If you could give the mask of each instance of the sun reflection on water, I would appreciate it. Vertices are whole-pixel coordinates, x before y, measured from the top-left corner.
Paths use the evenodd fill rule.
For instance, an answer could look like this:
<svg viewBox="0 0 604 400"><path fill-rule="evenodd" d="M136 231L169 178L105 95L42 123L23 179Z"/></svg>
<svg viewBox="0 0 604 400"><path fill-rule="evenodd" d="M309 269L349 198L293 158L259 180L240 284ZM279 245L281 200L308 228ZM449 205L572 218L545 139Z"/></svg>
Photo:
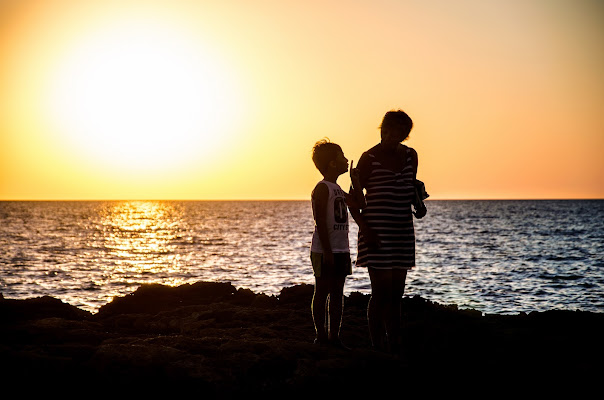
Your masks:
<svg viewBox="0 0 604 400"><path fill-rule="evenodd" d="M156 201L128 201L114 204L107 208L101 218L103 229L104 245L109 263L104 263L104 268L109 268L113 279L120 275L119 280L129 280L136 281L143 275L154 276L149 280L169 284L179 284L178 279L174 278L174 274L180 270L180 256L176 248L178 241L187 230L181 210L168 203Z"/></svg>

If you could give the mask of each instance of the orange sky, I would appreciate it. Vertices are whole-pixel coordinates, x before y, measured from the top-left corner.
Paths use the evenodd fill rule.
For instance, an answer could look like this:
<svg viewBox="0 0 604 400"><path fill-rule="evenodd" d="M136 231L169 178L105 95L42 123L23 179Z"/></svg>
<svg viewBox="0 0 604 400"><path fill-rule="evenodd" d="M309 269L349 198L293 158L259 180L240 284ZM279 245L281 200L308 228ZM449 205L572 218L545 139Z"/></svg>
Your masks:
<svg viewBox="0 0 604 400"><path fill-rule="evenodd" d="M0 199L306 199L320 177L309 157L314 142L326 136L342 146L348 159L358 160L363 151L378 143L381 118L387 110L404 108L416 122L408 144L419 152L419 173L433 199L554 198L604 198L604 3L596 1L552 0L303 1L298 3L273 0L245 1L25 0L0 2ZM345 175L338 182L346 188L349 181Z"/></svg>

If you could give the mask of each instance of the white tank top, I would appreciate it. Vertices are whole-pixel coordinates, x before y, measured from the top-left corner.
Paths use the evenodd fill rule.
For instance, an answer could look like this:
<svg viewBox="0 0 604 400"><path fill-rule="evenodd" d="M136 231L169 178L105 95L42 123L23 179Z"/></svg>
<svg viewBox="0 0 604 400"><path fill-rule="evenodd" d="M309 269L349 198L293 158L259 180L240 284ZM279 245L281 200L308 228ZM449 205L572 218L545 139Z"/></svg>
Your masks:
<svg viewBox="0 0 604 400"><path fill-rule="evenodd" d="M348 214L348 210L345 201L344 192L338 184L323 180L316 185L325 184L329 191L326 214L328 231L332 252L337 253L350 253L348 233L349 231ZM312 237L311 252L323 253L323 249L319 237L317 227L315 221L315 229ZM312 202L313 211L313 215L316 215L315 210L314 198Z"/></svg>

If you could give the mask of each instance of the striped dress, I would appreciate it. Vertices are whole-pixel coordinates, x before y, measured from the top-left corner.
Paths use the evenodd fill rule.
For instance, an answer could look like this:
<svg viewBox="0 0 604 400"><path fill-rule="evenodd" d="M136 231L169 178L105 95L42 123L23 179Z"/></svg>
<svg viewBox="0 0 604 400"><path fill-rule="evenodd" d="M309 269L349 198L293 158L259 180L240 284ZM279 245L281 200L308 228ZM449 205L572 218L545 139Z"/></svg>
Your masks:
<svg viewBox="0 0 604 400"><path fill-rule="evenodd" d="M366 177L361 182L366 191L366 206L362 211L362 216L366 222L380 238L381 245L379 249L369 247L365 242L361 231L358 239L358 253L356 265L362 267L370 267L378 269L412 269L415 265L415 240L413 218L411 211L411 202L414 195L413 181L415 173L410 151L405 147L407 160L401 171L395 172L385 168L380 162L373 149L365 152L358 165L361 175Z"/></svg>

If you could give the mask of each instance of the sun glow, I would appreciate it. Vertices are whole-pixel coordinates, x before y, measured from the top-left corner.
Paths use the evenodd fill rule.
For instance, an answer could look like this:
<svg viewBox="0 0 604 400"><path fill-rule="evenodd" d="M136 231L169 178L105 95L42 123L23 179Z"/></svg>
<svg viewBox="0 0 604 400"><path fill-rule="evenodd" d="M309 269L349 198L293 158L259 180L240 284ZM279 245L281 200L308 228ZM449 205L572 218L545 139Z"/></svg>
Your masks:
<svg viewBox="0 0 604 400"><path fill-rule="evenodd" d="M379 142L379 124L386 110L402 108L412 116L415 125L407 144L419 152L419 177L426 183L432 199L602 198L604 194L604 134L604 82L602 49L604 2L535 0L526 2L460 0L351 2L342 0L328 2L151 0L0 0L0 200L138 200L306 199L320 177L309 156L313 144L324 136L341 145L347 158L357 162L362 153ZM350 179L345 174L338 183L346 187Z"/></svg>
<svg viewBox="0 0 604 400"><path fill-rule="evenodd" d="M130 173L147 173L162 169L182 168L194 160L206 158L228 145L232 134L227 134L237 129L237 120L230 110L240 108L242 99L232 75L202 44L189 37L176 26L145 20L128 19L103 26L78 38L77 42L68 47L55 64L48 82L45 108L50 125L69 146L86 160L107 169L116 169Z"/></svg>

